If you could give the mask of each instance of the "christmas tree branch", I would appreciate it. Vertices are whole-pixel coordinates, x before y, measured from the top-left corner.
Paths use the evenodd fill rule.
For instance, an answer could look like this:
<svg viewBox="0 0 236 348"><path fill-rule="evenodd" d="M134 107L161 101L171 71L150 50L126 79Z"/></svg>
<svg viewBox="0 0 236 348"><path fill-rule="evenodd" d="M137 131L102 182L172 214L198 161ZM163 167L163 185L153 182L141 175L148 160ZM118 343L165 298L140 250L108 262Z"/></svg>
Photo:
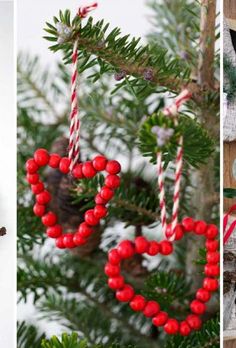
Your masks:
<svg viewBox="0 0 236 348"><path fill-rule="evenodd" d="M155 90L156 86L163 87L172 92L177 93L184 87L188 88L193 94L193 99L199 103L203 101L203 88L190 78L190 69L184 68L181 60L176 58L172 58L167 54L167 50L157 45L150 45L142 46L138 45L140 39L136 39L128 40L129 36L120 37L120 29L116 28L106 36L105 35L109 25L101 21L94 24L91 17L84 26L78 17L71 22L69 10L64 13L60 12L60 19L54 17L54 25L47 23L45 30L49 35L44 37L51 42L57 42L60 37L56 26L59 22L68 27L72 34L62 42L60 41L49 48L55 52L60 50L64 51L65 56L64 59L67 64L71 62L73 44L77 39L80 55L80 72L99 64L101 70L92 76L96 80L103 74L108 72L123 71L128 75L129 84L135 88L139 83L143 90L148 86ZM219 90L219 86L216 87L212 86L212 91ZM126 84L125 80L121 84ZM129 79L133 76L133 80Z"/></svg>
<svg viewBox="0 0 236 348"><path fill-rule="evenodd" d="M116 197L114 198L115 204L119 207L124 207L129 210L136 213L147 217L154 221L158 219L158 215L156 213L137 205L126 200L121 198L116 198Z"/></svg>

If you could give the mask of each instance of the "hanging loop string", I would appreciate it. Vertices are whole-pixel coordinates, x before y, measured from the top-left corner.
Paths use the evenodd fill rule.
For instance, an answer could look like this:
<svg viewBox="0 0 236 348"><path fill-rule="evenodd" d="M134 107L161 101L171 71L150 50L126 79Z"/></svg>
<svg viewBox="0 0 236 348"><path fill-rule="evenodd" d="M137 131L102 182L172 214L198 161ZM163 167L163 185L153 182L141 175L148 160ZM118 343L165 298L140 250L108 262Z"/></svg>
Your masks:
<svg viewBox="0 0 236 348"><path fill-rule="evenodd" d="M72 58L72 65L73 63L71 82L71 102L70 125L69 149L70 168L72 170L78 159L79 155L79 150L78 146L79 134L80 123L79 116L79 110L77 92L78 70L77 72L78 54L78 40L76 40L74 44ZM76 152L76 148L77 146L77 150Z"/></svg>
<svg viewBox="0 0 236 348"><path fill-rule="evenodd" d="M179 139L178 144L175 167L176 165L175 176L174 190L173 201L173 206L171 222L171 233L168 239L172 241L175 239L175 233L173 232L178 222L178 216L180 196L180 185L182 172L183 162L183 138L182 135ZM160 192L159 194L161 214L161 221L163 233L166 238L167 226L167 214L165 197L164 182L164 172L162 160L162 153L158 151L157 156L157 165L158 183ZM186 89L177 96L173 104L169 107L165 108L164 115L171 117L175 117L175 126L179 125L178 124L177 115L180 107L183 103L190 99L192 94Z"/></svg>
<svg viewBox="0 0 236 348"><path fill-rule="evenodd" d="M81 6L78 10L78 11L77 15L81 18L85 18L88 14L88 13L97 8L98 5L97 2L94 2L93 4L85 6Z"/></svg>
<svg viewBox="0 0 236 348"><path fill-rule="evenodd" d="M78 72L77 68L78 64L78 38L74 44L73 48L72 59L72 65L71 88L71 101L70 124L69 147L69 152L68 156L70 160L70 170L72 171L79 158L79 149L80 127L79 111L78 92L77 93L78 85ZM80 7L77 14L81 19L85 18L89 12L97 8L98 4L94 3L88 6Z"/></svg>

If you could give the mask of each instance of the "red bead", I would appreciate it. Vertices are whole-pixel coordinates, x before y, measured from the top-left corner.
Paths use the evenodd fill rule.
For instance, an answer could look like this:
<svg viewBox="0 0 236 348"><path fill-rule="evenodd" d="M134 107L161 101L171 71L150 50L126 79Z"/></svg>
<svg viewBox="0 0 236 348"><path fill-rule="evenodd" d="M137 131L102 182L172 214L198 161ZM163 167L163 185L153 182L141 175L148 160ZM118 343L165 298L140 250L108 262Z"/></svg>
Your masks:
<svg viewBox="0 0 236 348"><path fill-rule="evenodd" d="M44 166L48 164L50 156L49 155L47 150L43 149L39 149L35 151L34 155L34 159L38 166Z"/></svg>
<svg viewBox="0 0 236 348"><path fill-rule="evenodd" d="M203 221L199 220L201 221L196 221L195 226L194 232L199 235L205 234L207 228L207 224Z"/></svg>
<svg viewBox="0 0 236 348"><path fill-rule="evenodd" d="M172 335L174 335L178 333L179 329L179 324L177 320L175 319L168 319L165 325L164 326L164 330L167 334Z"/></svg>
<svg viewBox="0 0 236 348"><path fill-rule="evenodd" d="M107 201L111 199L114 195L114 191L106 186L103 186L101 189L100 194L101 198L102 198Z"/></svg>
<svg viewBox="0 0 236 348"><path fill-rule="evenodd" d="M104 218L107 214L107 208L103 205L96 205L94 209L94 214L96 218L101 219L99 218Z"/></svg>
<svg viewBox="0 0 236 348"><path fill-rule="evenodd" d="M39 167L35 161L34 159L29 159L28 161L27 159L26 165L26 169L29 174L34 174L39 168Z"/></svg>
<svg viewBox="0 0 236 348"><path fill-rule="evenodd" d="M182 238L184 234L184 229L182 225L181 224L177 224L175 228L174 227L175 240L179 240L182 239Z"/></svg>
<svg viewBox="0 0 236 348"><path fill-rule="evenodd" d="M46 210L46 209L45 205L41 205L37 203L36 203L33 208L33 211L36 216L41 217L43 216Z"/></svg>
<svg viewBox="0 0 236 348"><path fill-rule="evenodd" d="M147 252L149 247L149 243L146 239L145 237L141 236L137 237L136 237L134 242L135 244L135 252L141 254L145 253Z"/></svg>
<svg viewBox="0 0 236 348"><path fill-rule="evenodd" d="M121 168L120 164L119 162L115 160L111 160L110 162L109 160L106 166L106 171L110 174L118 174L120 172Z"/></svg>
<svg viewBox="0 0 236 348"><path fill-rule="evenodd" d="M201 288L197 290L196 297L197 299L203 302L206 302L210 300L211 296L210 292L203 288Z"/></svg>
<svg viewBox="0 0 236 348"><path fill-rule="evenodd" d="M162 326L166 323L168 319L168 314L166 312L162 312L162 311L158 313L152 320L153 325L157 326L160 327L158 326Z"/></svg>
<svg viewBox="0 0 236 348"><path fill-rule="evenodd" d="M146 304L146 302L145 298L141 295L135 295L133 299L132 300L129 305L130 305L131 309L134 311L143 311L144 308Z"/></svg>
<svg viewBox="0 0 236 348"><path fill-rule="evenodd" d="M80 246L85 244L87 241L82 235L81 237L81 234L77 232L78 233L75 233L73 237L73 241L76 246Z"/></svg>
<svg viewBox="0 0 236 348"><path fill-rule="evenodd" d="M57 217L53 212L49 212L42 217L42 222L44 225L49 227L55 225L57 221Z"/></svg>
<svg viewBox="0 0 236 348"><path fill-rule="evenodd" d="M52 226L48 228L47 228L46 232L48 237L53 238L57 238L61 236L62 234L62 227L59 225L56 225Z"/></svg>
<svg viewBox="0 0 236 348"><path fill-rule="evenodd" d="M83 165L81 162L80 164L76 164L72 171L73 178L74 176L77 179L83 179L84 177L82 170Z"/></svg>
<svg viewBox="0 0 236 348"><path fill-rule="evenodd" d="M217 237L218 233L218 229L216 225L212 224L208 225L206 232L206 234L205 234L207 239L213 239Z"/></svg>
<svg viewBox="0 0 236 348"><path fill-rule="evenodd" d="M36 195L36 200L38 204L42 204L43 205L49 203L50 199L51 201L51 196L49 192L45 190L45 191L42 192Z"/></svg>
<svg viewBox="0 0 236 348"><path fill-rule="evenodd" d="M63 242L65 247L68 248L74 248L75 246L75 244L73 240L74 236L74 234L70 233L69 233L63 236Z"/></svg>
<svg viewBox="0 0 236 348"><path fill-rule="evenodd" d="M207 252L206 257L208 263L211 264L217 264L220 260L220 256L219 252L215 251L216 252Z"/></svg>
<svg viewBox="0 0 236 348"><path fill-rule="evenodd" d="M211 292L216 291L218 288L218 280L216 279L209 278L205 278L203 282L203 288Z"/></svg>
<svg viewBox="0 0 236 348"><path fill-rule="evenodd" d="M59 170L64 174L68 174L70 170L70 164L71 162L69 158L65 157L61 158L61 160L59 164Z"/></svg>
<svg viewBox="0 0 236 348"><path fill-rule="evenodd" d="M100 194L97 194L95 197L95 203L99 205L105 205L107 202L107 200L103 199Z"/></svg>
<svg viewBox="0 0 236 348"><path fill-rule="evenodd" d="M134 291L133 287L129 285L125 285L123 288L124 289L119 290L116 292L116 296L117 300L119 300L121 302L127 302L131 301L131 300L134 296Z"/></svg>
<svg viewBox="0 0 236 348"><path fill-rule="evenodd" d="M94 226L98 224L99 224L99 219L95 217L94 212L94 211L95 210L91 209L87 211L86 212L84 216L85 222L89 225Z"/></svg>
<svg viewBox="0 0 236 348"><path fill-rule="evenodd" d="M202 314L206 311L206 305L198 300L193 300L190 305L191 311L195 314L201 315Z"/></svg>
<svg viewBox="0 0 236 348"><path fill-rule="evenodd" d="M180 324L179 331L182 336L187 336L191 333L191 329L187 322L186 321L182 321Z"/></svg>
<svg viewBox="0 0 236 348"><path fill-rule="evenodd" d="M104 270L105 274L109 277L115 277L119 275L120 275L120 267L117 265L113 265L109 263L108 262L105 266Z"/></svg>
<svg viewBox="0 0 236 348"><path fill-rule="evenodd" d="M93 178L96 174L97 173L93 166L91 161L87 161L89 162L84 163L82 167L82 171L83 175L87 178Z"/></svg>
<svg viewBox="0 0 236 348"><path fill-rule="evenodd" d="M30 174L28 173L26 177L29 184L37 184L39 180L39 174L35 173L36 174Z"/></svg>
<svg viewBox="0 0 236 348"><path fill-rule="evenodd" d="M219 276L220 272L220 269L218 265L216 264L206 264L204 268L205 275L209 277L215 277Z"/></svg>
<svg viewBox="0 0 236 348"><path fill-rule="evenodd" d="M205 244L206 248L209 251L213 251L211 252L218 250L219 248L219 244L218 240L214 240L208 239Z"/></svg>
<svg viewBox="0 0 236 348"><path fill-rule="evenodd" d="M31 189L34 194L38 194L42 192L44 189L44 185L43 183L39 181L37 184L31 185Z"/></svg>
<svg viewBox="0 0 236 348"><path fill-rule="evenodd" d="M201 327L201 323L202 325L201 318L200 320L199 316L192 314L191 314L187 316L186 321L190 327L191 328L195 330L199 330Z"/></svg>
<svg viewBox="0 0 236 348"><path fill-rule="evenodd" d="M119 264L121 259L119 254L117 250L118 249L113 249L109 251L108 255L108 259L110 263L114 265L118 265Z"/></svg>
<svg viewBox="0 0 236 348"><path fill-rule="evenodd" d="M186 232L190 232L194 230L195 224L194 220L190 217L187 217L182 220L182 224Z"/></svg>
<svg viewBox="0 0 236 348"><path fill-rule="evenodd" d="M97 156L96 156L92 162L93 166L97 171L101 171L105 170L107 162L107 160L104 156L100 155L99 155Z"/></svg>
<svg viewBox="0 0 236 348"><path fill-rule="evenodd" d="M84 223L81 223L78 229L78 233L81 237L86 238L90 236L93 232L93 230L86 222L82 222Z"/></svg>
<svg viewBox="0 0 236 348"><path fill-rule="evenodd" d="M116 290L122 289L123 288L125 284L124 282L124 278L121 276L115 276L117 277L109 278L108 281L108 285L111 289Z"/></svg>
<svg viewBox="0 0 236 348"><path fill-rule="evenodd" d="M134 255L135 251L135 250L134 246L132 242L128 240L125 240L120 243L119 244L117 250L119 254L119 255L122 259L126 259L132 257Z"/></svg>
<svg viewBox="0 0 236 348"><path fill-rule="evenodd" d="M58 168L59 166L59 165L61 158L58 154L51 154L49 160L48 165L53 168Z"/></svg>
<svg viewBox="0 0 236 348"><path fill-rule="evenodd" d="M113 189L115 189L119 187L120 185L120 177L116 175L108 175L105 179L105 185L110 188Z"/></svg>
<svg viewBox="0 0 236 348"><path fill-rule="evenodd" d="M170 255L173 251L173 247L171 242L167 241L163 241L159 243L160 247L160 253L163 255Z"/></svg>
<svg viewBox="0 0 236 348"><path fill-rule="evenodd" d="M145 309L144 307L143 314L147 317L153 317L157 315L157 313L161 312L160 311L160 307L159 304L155 301L148 301L146 304Z"/></svg>
<svg viewBox="0 0 236 348"><path fill-rule="evenodd" d="M168 239L171 238L174 234L175 236L174 240L179 240L183 237L184 233L184 229L182 225L178 224L176 226L173 231L172 229L172 224L167 225L166 236Z"/></svg>
<svg viewBox="0 0 236 348"><path fill-rule="evenodd" d="M173 233L172 228L172 224L168 224L166 230L166 238L168 238L168 239L172 237Z"/></svg>
<svg viewBox="0 0 236 348"><path fill-rule="evenodd" d="M157 255L160 249L159 243L155 241L151 241L150 243L149 241L149 247L147 253L148 255L153 256Z"/></svg>
<svg viewBox="0 0 236 348"><path fill-rule="evenodd" d="M62 235L56 239L56 246L61 249L64 249L65 248L64 241L64 235Z"/></svg>

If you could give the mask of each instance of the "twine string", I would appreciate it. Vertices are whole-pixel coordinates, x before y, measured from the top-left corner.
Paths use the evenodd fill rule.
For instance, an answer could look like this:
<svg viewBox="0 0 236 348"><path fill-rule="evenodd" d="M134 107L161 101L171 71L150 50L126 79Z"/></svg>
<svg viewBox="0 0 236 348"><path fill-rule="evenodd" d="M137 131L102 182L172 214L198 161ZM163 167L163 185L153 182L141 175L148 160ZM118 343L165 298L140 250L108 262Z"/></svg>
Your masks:
<svg viewBox="0 0 236 348"><path fill-rule="evenodd" d="M174 186L173 205L171 221L171 231L170 235L166 236L167 228L167 213L165 196L164 183L164 172L162 160L162 156L161 152L157 152L157 171L158 177L159 195L161 215L161 220L162 228L164 236L168 238L172 242L175 238L175 234L174 229L178 222L178 217L180 198L180 186L182 173L183 161L183 138L181 135L178 141L178 145L175 163L175 179ZM175 117L175 126L179 125L178 124L177 114L179 109L182 104L191 98L191 94L186 88L177 96L174 102L170 107L166 107L163 112L165 116L171 117Z"/></svg>
<svg viewBox="0 0 236 348"><path fill-rule="evenodd" d="M78 72L77 68L78 64L78 38L74 43L72 57L72 65L71 88L71 104L70 119L69 142L69 152L68 156L70 161L70 170L72 171L74 167L78 161L79 157L79 153L80 125L79 111L78 90ZM82 19L86 17L90 11L94 10L98 6L97 2L87 6L83 6L78 9L77 15Z"/></svg>

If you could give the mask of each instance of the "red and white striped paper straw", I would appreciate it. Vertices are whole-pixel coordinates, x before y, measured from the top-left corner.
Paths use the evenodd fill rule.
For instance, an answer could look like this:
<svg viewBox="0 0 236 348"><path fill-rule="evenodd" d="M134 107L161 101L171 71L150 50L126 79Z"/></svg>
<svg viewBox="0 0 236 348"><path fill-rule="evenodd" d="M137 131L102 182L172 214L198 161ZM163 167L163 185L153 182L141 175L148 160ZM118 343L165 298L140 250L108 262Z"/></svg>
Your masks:
<svg viewBox="0 0 236 348"><path fill-rule="evenodd" d="M171 226L172 234L167 238L172 241L175 239L175 235L173 231L178 222L178 216L180 197L180 185L182 172L183 160L183 138L182 135L179 139L176 158L176 164L174 189L173 204L172 217L171 222ZM157 169L159 190L160 190L159 196L161 213L161 219L162 229L165 236L166 236L167 222L167 213L165 201L164 180L164 173L162 161L162 156L160 152L157 155ZM185 102L191 98L191 94L186 88L177 96L174 102L170 107L166 107L163 113L167 116L176 116L181 105ZM177 118L174 125L178 124Z"/></svg>

